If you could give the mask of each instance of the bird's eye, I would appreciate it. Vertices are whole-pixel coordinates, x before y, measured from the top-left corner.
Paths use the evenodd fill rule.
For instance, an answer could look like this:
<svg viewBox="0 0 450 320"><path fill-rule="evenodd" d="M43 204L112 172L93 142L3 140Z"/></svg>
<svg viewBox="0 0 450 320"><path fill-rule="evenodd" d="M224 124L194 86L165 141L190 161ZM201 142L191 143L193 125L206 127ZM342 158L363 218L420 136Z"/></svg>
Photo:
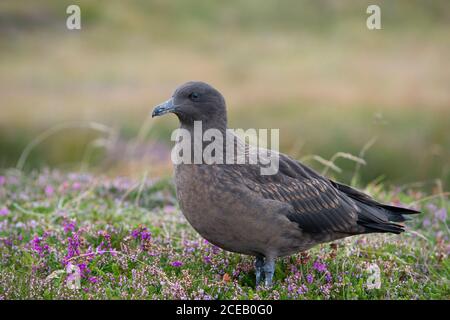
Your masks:
<svg viewBox="0 0 450 320"><path fill-rule="evenodd" d="M193 101L195 101L199 99L200 96L201 95L195 92L192 92L189 96L189 98Z"/></svg>

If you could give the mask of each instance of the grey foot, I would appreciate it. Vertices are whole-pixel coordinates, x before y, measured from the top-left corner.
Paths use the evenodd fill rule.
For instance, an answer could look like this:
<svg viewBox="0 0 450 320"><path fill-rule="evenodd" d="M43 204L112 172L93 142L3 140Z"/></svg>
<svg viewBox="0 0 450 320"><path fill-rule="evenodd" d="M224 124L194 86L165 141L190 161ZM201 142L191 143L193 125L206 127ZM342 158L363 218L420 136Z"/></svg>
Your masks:
<svg viewBox="0 0 450 320"><path fill-rule="evenodd" d="M266 258L265 263L263 269L264 269L265 277L265 286L267 287L271 287L275 268L275 263L274 259L270 258Z"/></svg>
<svg viewBox="0 0 450 320"><path fill-rule="evenodd" d="M261 257L256 257L255 265L256 283L256 287L258 287L260 285L262 277L264 276L263 271L264 273L264 259Z"/></svg>

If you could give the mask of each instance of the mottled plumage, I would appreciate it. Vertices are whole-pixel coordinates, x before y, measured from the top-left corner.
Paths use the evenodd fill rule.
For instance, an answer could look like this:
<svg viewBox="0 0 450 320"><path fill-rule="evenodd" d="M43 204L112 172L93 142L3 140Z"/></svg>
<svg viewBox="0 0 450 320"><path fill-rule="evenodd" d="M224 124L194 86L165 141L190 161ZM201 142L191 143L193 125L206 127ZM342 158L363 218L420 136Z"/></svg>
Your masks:
<svg viewBox="0 0 450 320"><path fill-rule="evenodd" d="M226 250L256 256L257 284L264 272L267 286L271 284L274 268L274 259L308 249L317 244L353 235L377 232L401 233L405 228L397 223L405 220L404 214L416 213L418 211L381 204L365 194L348 186L340 184L320 175L313 170L283 154L279 154L279 171L274 175L261 175L259 164L183 164L175 165L175 180L178 200L182 211L194 229L210 242ZM204 130L215 127L226 135L227 124L225 101L217 90L202 82L188 82L177 89L171 99L154 110L153 117L170 112L177 115L183 128L192 131L194 121L202 121ZM247 152L254 152L252 147L237 139L236 146L245 148Z"/></svg>

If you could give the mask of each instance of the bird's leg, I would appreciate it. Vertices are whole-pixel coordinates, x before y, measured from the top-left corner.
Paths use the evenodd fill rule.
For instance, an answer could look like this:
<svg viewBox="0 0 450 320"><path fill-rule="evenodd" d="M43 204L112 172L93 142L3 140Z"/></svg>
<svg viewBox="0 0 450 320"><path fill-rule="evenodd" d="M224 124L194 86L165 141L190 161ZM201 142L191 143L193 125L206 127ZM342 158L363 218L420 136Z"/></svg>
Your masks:
<svg viewBox="0 0 450 320"><path fill-rule="evenodd" d="M272 258L270 258L266 257L264 267L263 267L265 275L265 286L270 287L272 286L272 281L274 273L275 267L275 260Z"/></svg>
<svg viewBox="0 0 450 320"><path fill-rule="evenodd" d="M264 265L264 261L263 257L259 256L257 256L255 261L255 265L256 283L256 287L258 287L261 281L261 277L263 274L264 268L263 270Z"/></svg>

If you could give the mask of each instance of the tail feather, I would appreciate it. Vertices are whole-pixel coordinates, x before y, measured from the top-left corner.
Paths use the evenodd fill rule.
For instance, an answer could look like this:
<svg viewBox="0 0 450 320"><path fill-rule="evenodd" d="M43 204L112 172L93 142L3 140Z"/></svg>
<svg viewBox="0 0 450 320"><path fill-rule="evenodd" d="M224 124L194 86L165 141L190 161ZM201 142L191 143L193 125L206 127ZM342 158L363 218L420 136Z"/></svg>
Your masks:
<svg viewBox="0 0 450 320"><path fill-rule="evenodd" d="M390 233L399 234L405 231L404 226L398 224L392 223L377 224L375 223L370 223L368 224L364 224L364 227L368 228L367 229L367 233L372 233L376 232L381 233Z"/></svg>
<svg viewBox="0 0 450 320"><path fill-rule="evenodd" d="M404 232L404 226L394 222L403 222L404 220L402 215L395 214L384 209L379 207L372 206L359 202L358 205L361 210L358 216L358 224L366 228L366 233L380 232L384 233L387 232L399 234L399 233Z"/></svg>
<svg viewBox="0 0 450 320"><path fill-rule="evenodd" d="M346 194L355 201L361 210L358 219L358 224L359 224L367 228L367 232L385 232L400 233L404 231L404 226L399 223L412 219L408 215L421 213L419 211L412 209L406 208L383 204L378 202L366 194L346 185L335 182L333 182L338 189Z"/></svg>
<svg viewBox="0 0 450 320"><path fill-rule="evenodd" d="M409 220L413 219L412 218L408 216L408 215L421 213L419 211L412 209L387 205L381 205L381 208L385 209L387 211L388 219L389 221L398 222L403 222Z"/></svg>
<svg viewBox="0 0 450 320"><path fill-rule="evenodd" d="M400 222L406 221L407 220L411 220L411 217L408 217L408 215L413 214L417 214L421 212L413 209L393 206L385 204L379 206L384 209L388 212L389 221Z"/></svg>

